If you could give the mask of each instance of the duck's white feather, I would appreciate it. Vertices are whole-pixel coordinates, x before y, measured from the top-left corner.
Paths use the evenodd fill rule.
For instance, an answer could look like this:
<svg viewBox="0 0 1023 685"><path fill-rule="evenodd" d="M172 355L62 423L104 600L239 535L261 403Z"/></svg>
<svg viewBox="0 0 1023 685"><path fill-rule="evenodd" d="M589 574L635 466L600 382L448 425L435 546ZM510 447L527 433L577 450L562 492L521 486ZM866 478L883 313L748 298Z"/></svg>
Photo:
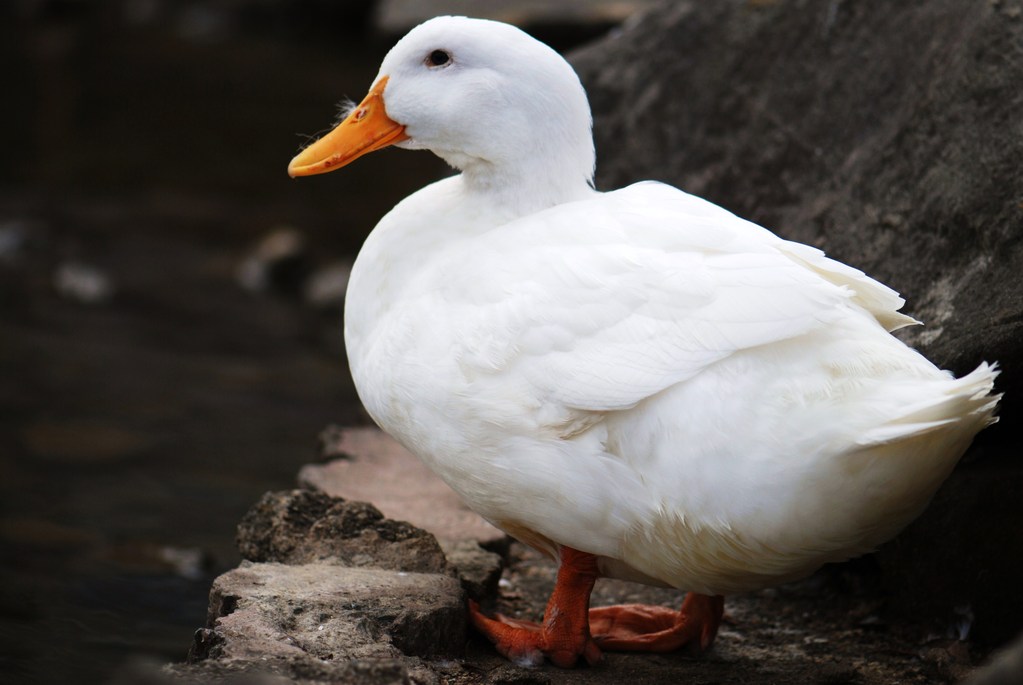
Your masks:
<svg viewBox="0 0 1023 685"><path fill-rule="evenodd" d="M401 202L377 226L355 262L346 303L346 342L355 385L374 420L437 471L481 516L552 555L560 544L600 556L603 573L715 594L751 589L809 573L822 563L863 553L889 538L919 513L979 430L993 421L995 368L986 364L958 381L888 333L915 320L897 312L904 302L893 290L807 246L789 242L706 201L661 184L647 183L598 194L586 185L593 147L576 129L587 126L585 98L572 72L556 54L508 26L450 18L425 23L395 47L385 61L387 111L410 132L409 147L430 147L463 167L466 173L429 186ZM440 73L423 67L423 55L436 46L451 52L451 66ZM557 89L567 103L559 115L559 99L531 97L540 87ZM457 105L475 109L480 118L441 116Z"/></svg>
<svg viewBox="0 0 1023 685"><path fill-rule="evenodd" d="M379 423L425 460L482 515L542 546L549 541L605 556L605 572L707 592L732 592L805 574L825 562L861 553L880 543L916 515L993 411L990 367L956 381L884 330L898 319L898 296L881 284L687 194L659 184L642 184L507 221L481 214L455 178L422 190L388 215L365 247L354 269L345 320L353 372L366 406Z"/></svg>
<svg viewBox="0 0 1023 685"><path fill-rule="evenodd" d="M870 303L886 323L908 321L893 309L879 309L878 305L899 306L902 301L892 291L859 273L838 272L824 255L807 253L756 226L722 210L707 211L709 203L662 184L644 183L616 192L558 206L505 225L449 251L436 267L447 275L436 294L437 305L450 312L455 341L452 351L466 374L483 380L488 373L499 380L510 371L530 385L530 392L563 410L620 411L691 377L735 352L790 339L829 325Z"/></svg>

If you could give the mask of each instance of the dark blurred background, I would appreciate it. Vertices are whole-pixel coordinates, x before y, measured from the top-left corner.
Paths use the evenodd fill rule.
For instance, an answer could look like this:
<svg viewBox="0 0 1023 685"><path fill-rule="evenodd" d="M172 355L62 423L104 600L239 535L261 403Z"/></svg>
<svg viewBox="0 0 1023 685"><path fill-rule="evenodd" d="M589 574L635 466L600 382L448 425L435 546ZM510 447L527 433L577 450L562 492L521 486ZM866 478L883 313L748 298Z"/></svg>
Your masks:
<svg viewBox="0 0 1023 685"><path fill-rule="evenodd" d="M433 156L389 151L360 161L359 170L291 182L284 169L302 144L328 128L344 95L360 100L393 40L445 3L240 0L217 2L22 0L0 4L0 137L0 649L0 682L100 682L129 660L177 661L184 658L193 631L205 621L206 596L212 576L236 564L234 524L263 491L291 486L299 465L316 458L316 436L326 423L364 423L344 359L340 310L347 270L364 236L397 200L447 171ZM571 2L552 8L529 2L484 8L461 2L465 12L513 20L561 50L603 34L641 3Z"/></svg>

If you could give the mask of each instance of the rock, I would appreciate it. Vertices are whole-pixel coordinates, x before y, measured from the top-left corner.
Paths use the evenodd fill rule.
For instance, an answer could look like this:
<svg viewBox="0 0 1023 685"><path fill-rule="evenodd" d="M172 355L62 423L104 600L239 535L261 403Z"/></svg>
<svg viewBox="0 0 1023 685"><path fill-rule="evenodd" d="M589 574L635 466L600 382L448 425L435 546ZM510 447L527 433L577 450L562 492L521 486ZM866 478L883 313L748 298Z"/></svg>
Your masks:
<svg viewBox="0 0 1023 685"><path fill-rule="evenodd" d="M465 600L457 580L448 576L341 567L333 564L312 563L297 566L273 563L245 564L217 578L210 593L209 632L201 632L193 647L191 660L214 658L221 660L247 660L255 657L286 660L310 657L326 662L341 662L356 659L390 659L408 656L459 655L465 642Z"/></svg>
<svg viewBox="0 0 1023 685"><path fill-rule="evenodd" d="M343 304L351 274L352 262L347 260L334 263L321 268L311 274L304 285L304 298L307 304L320 309L334 309Z"/></svg>
<svg viewBox="0 0 1023 685"><path fill-rule="evenodd" d="M1004 370L997 387L1006 393L1000 424L984 432L923 517L879 553L893 608L903 617L948 621L957 606L969 605L974 614L973 637L996 643L1016 633L1023 602L1014 580L1023 564L1023 548L1005 532L1023 528L1023 467L1016 448L1023 436L1023 309L1023 195L1023 88L1023 23L1012 16L1023 6L1018 0L927 0L917 3L805 3L732 1L665 3L627 23L610 36L570 57L590 95L598 156L597 187L612 188L653 177L705 197L784 236L813 245L893 286L909 300L904 310L929 324L906 331L904 336L938 364L962 375L983 360L998 360Z"/></svg>
<svg viewBox="0 0 1023 685"><path fill-rule="evenodd" d="M321 561L357 567L367 567L417 573L445 573L449 571L447 561L437 541L431 534L408 523L384 518L380 511L367 502L353 502L306 489L268 493L247 513L238 527L237 544L242 557L250 561L298 564Z"/></svg>
<svg viewBox="0 0 1023 685"><path fill-rule="evenodd" d="M490 19L521 25L565 25L596 24L602 26L620 22L639 9L653 4L654 0L564 0L554 3L531 0L514 0L498 3L482 3L472 7L471 16L479 18ZM436 16L465 14L467 10L464 3L454 0L384 0L379 3L374 24L379 31L389 34L401 35L420 23Z"/></svg>
<svg viewBox="0 0 1023 685"><path fill-rule="evenodd" d="M957 640L951 640L944 644L937 644L923 648L919 655L922 661L928 664L941 677L951 682L959 682L972 672L970 651L967 643Z"/></svg>
<svg viewBox="0 0 1023 685"><path fill-rule="evenodd" d="M325 464L305 465L299 473L299 484L334 496L371 501L388 517L408 521L432 533L444 543L475 540L489 546L503 539L504 534L465 506L454 492L419 460L383 432L374 428L348 428L336 433L321 433L321 452L340 455L345 457Z"/></svg>
<svg viewBox="0 0 1023 685"><path fill-rule="evenodd" d="M284 226L277 228L265 235L239 265L236 272L236 278L240 286L248 291L258 293L273 291L289 294L297 294L301 288L309 269L305 237L301 232L293 228Z"/></svg>
<svg viewBox="0 0 1023 685"><path fill-rule="evenodd" d="M486 685L550 685L553 681L549 674L533 669L527 669L509 664L502 664L488 673L485 681Z"/></svg>
<svg viewBox="0 0 1023 685"><path fill-rule="evenodd" d="M454 566L463 588L471 598L481 602L496 596L498 585L504 566L502 556L484 549L474 540L445 544L444 551L449 562Z"/></svg>
<svg viewBox="0 0 1023 685"><path fill-rule="evenodd" d="M178 680L254 682L307 683L348 682L378 685L397 683L439 683L438 676L422 659L438 659L443 663L462 653L466 640L466 595L436 540L430 534L407 523L387 519L369 503L345 501L319 492L299 490L267 494L248 512L239 527L238 544L246 562L213 581L206 625L195 632L187 664L167 668Z"/></svg>

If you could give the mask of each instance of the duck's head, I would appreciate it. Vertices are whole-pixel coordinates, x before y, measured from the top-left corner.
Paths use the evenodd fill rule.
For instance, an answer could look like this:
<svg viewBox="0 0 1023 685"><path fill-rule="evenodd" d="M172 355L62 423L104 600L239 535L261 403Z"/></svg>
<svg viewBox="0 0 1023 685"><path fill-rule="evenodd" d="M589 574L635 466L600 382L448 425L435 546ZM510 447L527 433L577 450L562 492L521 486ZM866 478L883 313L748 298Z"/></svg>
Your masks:
<svg viewBox="0 0 1023 685"><path fill-rule="evenodd" d="M411 149L429 149L460 170L471 185L482 187L528 184L537 187L554 187L562 196L573 188L586 189L592 180L594 161L590 112L585 93L572 67L555 51L515 27L497 22L459 17L439 17L419 25L398 42L386 56L369 94L337 127L297 155L288 166L292 177L322 173L342 167L363 154L391 145Z"/></svg>

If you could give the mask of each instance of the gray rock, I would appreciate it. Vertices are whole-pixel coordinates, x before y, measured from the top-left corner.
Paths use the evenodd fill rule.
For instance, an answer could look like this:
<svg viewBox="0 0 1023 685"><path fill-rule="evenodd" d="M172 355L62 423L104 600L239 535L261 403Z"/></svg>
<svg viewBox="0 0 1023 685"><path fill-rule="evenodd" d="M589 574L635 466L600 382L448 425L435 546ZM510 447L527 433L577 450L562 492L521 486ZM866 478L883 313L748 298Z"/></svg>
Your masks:
<svg viewBox="0 0 1023 685"><path fill-rule="evenodd" d="M374 23L377 30L387 34L401 35L418 24L435 16L469 14L474 17L502 21L519 25L551 25L566 26L595 24L602 25L620 22L637 10L652 5L656 0L563 0L555 3L538 0L508 0L498 3L476 3L469 9L461 0L381 0L375 13Z"/></svg>
<svg viewBox="0 0 1023 685"><path fill-rule="evenodd" d="M328 662L343 662L358 659L392 659L407 656L459 655L465 642L465 599L457 580L448 576L345 567L320 563L290 565L273 563L245 564L217 578L211 591L207 630L197 633L191 659L245 660L264 659L302 660L309 657Z"/></svg>
<svg viewBox="0 0 1023 685"><path fill-rule="evenodd" d="M1018 458L1023 404L1023 278L1023 116L1023 25L1020 0L928 0L916 3L858 2L797 3L732 1L664 3L571 57L592 100L598 159L598 187L612 188L648 178L663 180L714 201L787 237L814 245L892 285L909 300L904 310L929 324L906 332L907 338L941 366L962 374L986 359L1002 363L999 389L1006 392L1001 424L984 432L927 513L880 555L893 605L904 616L951 620L956 607L969 605L975 616L973 636L998 642L1018 631L1023 599L1015 584L1023 553L1015 532L1023 528L1023 465Z"/></svg>
<svg viewBox="0 0 1023 685"><path fill-rule="evenodd" d="M466 595L434 536L409 524L384 518L374 506L306 490L267 493L246 515L238 529L238 546L245 560L240 567L216 578L211 591L206 626L195 632L187 664L168 666L165 673L180 682L353 683L372 685L440 682L436 671L423 658L447 660L462 653L466 640ZM462 556L482 569L486 552L465 550Z"/></svg>
<svg viewBox="0 0 1023 685"><path fill-rule="evenodd" d="M431 534L406 522L387 519L373 505L363 502L354 502L307 490L268 493L247 513L238 527L237 544L243 558L257 562L276 562L295 564L323 561L357 567L366 567L418 573L449 573L449 567L442 549Z"/></svg>
<svg viewBox="0 0 1023 685"><path fill-rule="evenodd" d="M504 564L502 557L496 553L485 550L476 541L468 540L444 545L444 552L449 562L454 566L463 588L471 598L481 602L496 596Z"/></svg>
<svg viewBox="0 0 1023 685"><path fill-rule="evenodd" d="M550 685L553 681L550 674L533 669L527 669L509 664L504 664L487 673L486 685Z"/></svg>

